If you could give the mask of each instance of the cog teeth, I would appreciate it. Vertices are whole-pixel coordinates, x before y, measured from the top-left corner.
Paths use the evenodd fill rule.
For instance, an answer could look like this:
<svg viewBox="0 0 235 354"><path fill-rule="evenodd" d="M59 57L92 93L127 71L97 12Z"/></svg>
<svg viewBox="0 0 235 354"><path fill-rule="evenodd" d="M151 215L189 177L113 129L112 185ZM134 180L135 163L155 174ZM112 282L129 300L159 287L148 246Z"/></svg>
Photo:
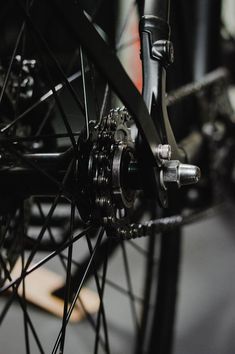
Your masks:
<svg viewBox="0 0 235 354"><path fill-rule="evenodd" d="M114 176L113 165L115 157L117 161L116 150L120 149L120 144L123 145L123 149L133 149L133 143L131 137L131 131L126 123L130 120L130 116L125 107L112 109L107 116L102 118L100 122L91 126L91 134L90 145L84 149L85 153L83 159L89 158L88 168L89 184L87 184L86 191L90 201L89 210L91 217L105 226L107 231L112 229L112 235L117 237L117 228L121 228L122 238L132 237L132 231L128 223L128 213L127 209L131 206L126 205L126 200L122 190L119 192L123 198L117 201L113 183ZM116 214L117 204L125 212L119 218ZM118 168L115 173L120 173L121 165L121 157L117 160ZM120 150L122 155L124 150Z"/></svg>
<svg viewBox="0 0 235 354"><path fill-rule="evenodd" d="M112 205L111 201L108 197L102 196L104 197L97 197L95 201L95 202L100 208L104 208L105 207L110 206Z"/></svg>

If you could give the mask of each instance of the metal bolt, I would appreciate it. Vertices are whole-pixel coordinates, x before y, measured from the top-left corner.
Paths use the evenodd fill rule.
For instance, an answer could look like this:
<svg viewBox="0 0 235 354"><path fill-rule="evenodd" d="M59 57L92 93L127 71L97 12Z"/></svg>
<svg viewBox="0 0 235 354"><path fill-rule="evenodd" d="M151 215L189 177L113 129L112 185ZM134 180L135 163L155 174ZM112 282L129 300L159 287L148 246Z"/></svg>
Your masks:
<svg viewBox="0 0 235 354"><path fill-rule="evenodd" d="M160 159L169 160L171 159L171 146L167 144L164 145L160 144L157 146L156 153L157 155Z"/></svg>
<svg viewBox="0 0 235 354"><path fill-rule="evenodd" d="M174 182L177 183L178 187L180 187L184 185L188 185L197 183L199 180L201 175L199 167L192 165L179 163L181 162L177 160L172 160L170 161L165 161L164 166L160 174L160 178L161 184L164 189L168 189L166 187L166 183L170 183Z"/></svg>

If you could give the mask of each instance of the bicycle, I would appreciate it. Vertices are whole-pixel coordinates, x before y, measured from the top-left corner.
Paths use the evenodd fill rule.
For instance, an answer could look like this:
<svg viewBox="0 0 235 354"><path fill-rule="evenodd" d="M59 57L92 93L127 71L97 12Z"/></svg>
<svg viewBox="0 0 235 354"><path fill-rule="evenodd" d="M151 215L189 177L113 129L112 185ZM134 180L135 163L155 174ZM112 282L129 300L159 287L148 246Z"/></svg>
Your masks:
<svg viewBox="0 0 235 354"><path fill-rule="evenodd" d="M173 61L173 46L169 39L170 31L169 24L170 0L146 1L144 9L141 1L135 2L139 12L143 16L140 23L141 55L143 66L143 95L140 94L120 64L115 52L115 29L114 22L117 4L100 1L94 9L94 3L80 5L77 1L64 3L59 0L53 0L49 5L45 2L15 0L2 8L12 15L14 45L5 34L6 42L1 51L1 88L0 101L2 109L1 136L1 237L0 242L1 282L0 295L10 292L1 309L0 322L4 325L15 300L23 314L24 342L22 347L25 352L55 353L70 350L68 323L78 302L95 340L91 344L85 333L88 329L83 323L79 326L81 351L114 353L118 350L110 337L114 336L106 308L117 311L105 296L107 285L128 297L129 304L123 308L129 315L124 318L124 323L132 318L132 350L137 353L170 353L172 346L182 226L201 217L200 211L212 204L211 178L206 178L197 190L206 197L201 201L189 200L187 190L181 194L183 201L178 202L178 187L199 182L200 169L190 163L198 162L205 151L204 145L206 139L210 151L216 151L229 140L225 134L215 141L209 129L215 125L215 120L226 121L226 133L232 124L229 120L232 111L228 101L224 112L222 103L206 125L194 116L182 131L182 122L172 130L166 108L209 87L210 91L199 98L200 112L209 113L208 107L215 97L226 99L227 71L222 69L209 74L198 84L187 86L165 97L166 69ZM30 313L30 307L26 300L28 289L26 281L36 270L56 257L64 270L66 281L57 288L54 296L63 300L62 318L56 336L54 329L49 332L56 337L45 349ZM129 259L132 249L139 253L142 272L142 295L137 295L133 288L133 273ZM90 314L80 295L84 283L94 287L98 295L97 314ZM108 263L115 262L115 255L123 264L126 281L126 288L107 277ZM213 68L210 61L203 58L204 68L197 78ZM232 141L220 163L232 163L228 157L233 145ZM215 24L219 33L220 24L218 17L208 24L207 34ZM19 276L12 277L17 260L21 263ZM61 55L59 38L64 39L62 46L69 58ZM197 213L182 214L182 207L186 206ZM47 252L45 256L33 264L32 260L42 252ZM114 109L118 96L125 108ZM215 12L220 14L221 1L217 2ZM107 20L103 14L104 7L109 9ZM202 45L198 34L199 48L206 48L207 42ZM48 23L54 33L45 33ZM173 131L177 133L181 144L177 144ZM87 348L82 341L83 337L88 340ZM202 54L207 56L210 51L205 49ZM7 31L7 24L3 23L3 30ZM57 121L60 115L63 126ZM169 197L170 209L166 209ZM173 73L174 85L177 77ZM210 165L209 172L215 171Z"/></svg>

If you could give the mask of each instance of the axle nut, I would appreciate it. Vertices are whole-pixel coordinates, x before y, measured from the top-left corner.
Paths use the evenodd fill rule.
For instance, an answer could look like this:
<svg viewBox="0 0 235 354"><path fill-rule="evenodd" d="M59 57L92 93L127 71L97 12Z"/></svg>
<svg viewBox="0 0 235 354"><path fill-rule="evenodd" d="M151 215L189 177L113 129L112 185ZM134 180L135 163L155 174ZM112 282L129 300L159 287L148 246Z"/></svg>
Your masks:
<svg viewBox="0 0 235 354"><path fill-rule="evenodd" d="M168 189L166 187L166 183L173 183L171 182L177 183L178 187L180 187L184 185L188 185L197 183L199 180L201 175L199 167L192 165L179 163L181 162L177 160L172 160L170 161L165 161L164 164L162 171L161 169L160 178L161 184L164 189Z"/></svg>

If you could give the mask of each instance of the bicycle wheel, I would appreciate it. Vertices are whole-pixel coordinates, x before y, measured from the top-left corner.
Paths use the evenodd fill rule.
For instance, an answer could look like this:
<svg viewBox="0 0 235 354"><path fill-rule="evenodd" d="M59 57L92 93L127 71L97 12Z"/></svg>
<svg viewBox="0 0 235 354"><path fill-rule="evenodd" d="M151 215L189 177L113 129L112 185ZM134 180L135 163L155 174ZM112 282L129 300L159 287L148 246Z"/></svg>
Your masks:
<svg viewBox="0 0 235 354"><path fill-rule="evenodd" d="M2 346L6 352L47 353L73 353L75 348L84 353L116 353L122 351L149 351L148 336L152 310L155 306L157 286L158 264L162 254L156 234L137 241L129 239L150 234L146 221L156 218L158 212L155 197L151 201L141 190L141 179L138 174L136 150L132 134L135 130L130 112L135 111L135 104L129 98L126 86L120 94L126 109L113 109L122 84L117 83L119 72L112 74L105 68L113 62L104 57L102 62L92 56L93 31L80 34L85 29L77 27L76 20L78 15L83 25L89 17L110 47L115 45L115 30L113 26L115 7L107 1L87 5L85 17L78 4L68 3L63 12L58 0L49 4L45 1L27 1L13 1L1 6L6 19L1 25L4 40L1 49L1 150L2 162L0 174L1 186L1 216L2 220L0 244L1 279L1 295L8 295L1 299L1 310L0 317ZM65 281L57 287L54 295L63 300L63 309L60 320L34 312L27 300L31 285L27 285L27 277L32 278L44 264L62 273ZM85 284L95 291L98 304L97 313L90 315L86 305L86 297L80 295ZM69 321L77 304L87 320L77 325L71 325ZM139 104L143 104L141 99L128 81L131 90L137 95ZM127 24L127 17L124 18L120 38ZM15 264L20 264L19 274L15 276ZM126 16L131 14L135 6L131 4ZM103 8L110 10L104 19ZM119 42L119 47L125 47L125 43ZM15 313L22 318L15 320ZM9 332L15 340L9 340Z"/></svg>

